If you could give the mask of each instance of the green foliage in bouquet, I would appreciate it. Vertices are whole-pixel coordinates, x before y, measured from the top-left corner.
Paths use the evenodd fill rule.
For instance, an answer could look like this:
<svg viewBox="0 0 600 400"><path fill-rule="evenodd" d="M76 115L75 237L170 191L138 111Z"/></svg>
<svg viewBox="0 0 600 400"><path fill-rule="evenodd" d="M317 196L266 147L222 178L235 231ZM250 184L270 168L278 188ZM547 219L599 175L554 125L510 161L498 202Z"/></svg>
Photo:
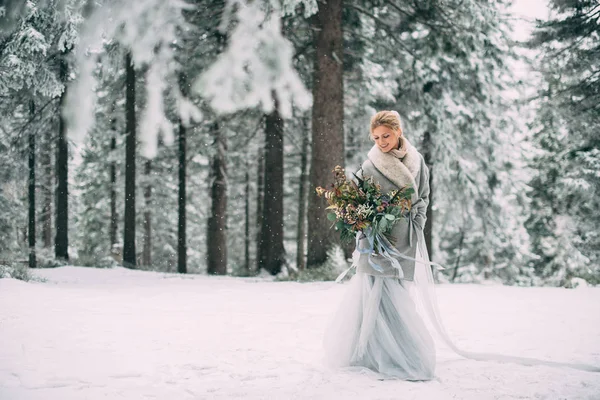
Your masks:
<svg viewBox="0 0 600 400"><path fill-rule="evenodd" d="M405 217L411 208L411 197L415 189L409 186L383 194L380 185L374 182L372 177L360 177L354 175L356 181L348 180L342 167L336 166L333 171L334 181L328 190L322 187L316 187L317 196L326 198L329 205L327 209L332 211L327 214L327 218L333 222L333 226L340 232L340 236L343 241L353 241L358 232L368 233L374 238L379 234L388 236L396 221Z"/></svg>

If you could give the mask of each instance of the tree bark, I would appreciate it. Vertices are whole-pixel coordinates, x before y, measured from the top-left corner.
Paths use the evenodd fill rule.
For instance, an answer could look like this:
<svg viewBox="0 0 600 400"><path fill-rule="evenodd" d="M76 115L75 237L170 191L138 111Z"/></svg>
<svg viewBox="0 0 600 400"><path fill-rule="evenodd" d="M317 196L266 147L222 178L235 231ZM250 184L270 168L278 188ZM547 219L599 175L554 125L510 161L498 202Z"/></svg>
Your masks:
<svg viewBox="0 0 600 400"><path fill-rule="evenodd" d="M52 147L45 140L43 144L40 148L41 181L41 191L43 195L42 202L42 206L40 215L41 233L41 239L43 243L43 247L48 249L52 247L52 206L54 198L53 192L54 186L53 182L54 177L52 173Z"/></svg>
<svg viewBox="0 0 600 400"><path fill-rule="evenodd" d="M318 186L324 186L332 181L332 171L336 165L344 166L343 101L343 69L342 0L329 0L325 2L318 2L319 11L313 18L315 34L315 55L313 85L312 131L312 154L311 161L309 207L311 211L308 215L308 247L307 268L316 267L325 261L328 247L333 243L339 243L337 232L331 229L325 213L326 204L325 200L317 197L314 188Z"/></svg>
<svg viewBox="0 0 600 400"><path fill-rule="evenodd" d="M56 194L56 223L55 246L55 257L58 259L69 261L68 246L69 245L68 238L68 145L66 135L66 123L64 115L64 109L66 102L68 65L65 59L61 59L60 64L60 79L66 85L60 98L60 104L59 127L57 141L56 170L57 185Z"/></svg>
<svg viewBox="0 0 600 400"><path fill-rule="evenodd" d="M259 249L261 245L261 230L263 214L264 183L265 164L264 157L264 147L261 147L258 152L257 159L257 183L256 206L256 247L256 271L258 272L260 268L259 265L259 259L258 255L261 251Z"/></svg>
<svg viewBox="0 0 600 400"><path fill-rule="evenodd" d="M123 265L128 268L136 268L136 247L135 243L136 229L135 219L136 215L136 208L135 204L136 194L135 192L136 186L135 180L136 176L136 131L135 92L135 82L136 76L131 55L128 51L125 58L126 68L126 102L125 106L126 118L126 154L125 177L125 200L123 242Z"/></svg>
<svg viewBox="0 0 600 400"><path fill-rule="evenodd" d="M211 128L216 149L212 162L211 169L211 215L208 220L207 245L207 274L224 275L227 273L227 187L226 156L227 144L223 132L220 132L220 127L216 121Z"/></svg>
<svg viewBox="0 0 600 400"><path fill-rule="evenodd" d="M310 140L306 118L303 118L304 122L303 127L303 138L301 152L301 172L299 181L298 198L298 209L297 234L297 251L296 264L299 271L304 270L306 266L305 252L306 232L306 210L307 190L306 190L308 174L308 153L310 144Z"/></svg>
<svg viewBox="0 0 600 400"><path fill-rule="evenodd" d="M151 160L145 160L145 168L144 172L146 183L144 190L144 205L145 203L143 218L144 231L143 238L142 264L146 266L151 266L152 262L151 256L152 246L152 235L151 212L151 197L152 193L151 174Z"/></svg>
<svg viewBox="0 0 600 400"><path fill-rule="evenodd" d="M179 145L179 160L178 173L179 177L178 210L178 265L177 269L179 273L187 273L187 248L186 225L187 220L186 207L186 132L186 128L181 120L179 120L179 135L178 139Z"/></svg>
<svg viewBox="0 0 600 400"><path fill-rule="evenodd" d="M283 241L283 141L283 130L284 124L279 113L278 102L274 96L275 107L273 112L266 116L265 133L265 150L264 163L265 161L263 208L263 214L258 256L259 268L263 268L273 275L280 273L285 260L285 251Z"/></svg>
<svg viewBox="0 0 600 400"><path fill-rule="evenodd" d="M110 166L110 238L111 250L117 242L118 217L116 201L117 197L116 184L116 176L117 174L115 157L116 147L116 119L114 115L114 109L111 124L112 135L110 145L110 155L111 159Z"/></svg>
<svg viewBox="0 0 600 400"><path fill-rule="evenodd" d="M36 255L36 204L35 200L36 182L36 159L35 155L36 147L34 130L30 128L29 133L29 153L28 157L29 175L28 195L29 199L28 228L29 261L29 268L37 268ZM33 116L35 113L35 104L32 99L30 102L30 112Z"/></svg>
<svg viewBox="0 0 600 400"><path fill-rule="evenodd" d="M433 145L431 133L428 129L424 134L422 148L422 152L424 160L429 170L429 184L430 190L428 207L426 211L426 223L424 229L424 234L426 245L430 259L433 259L432 235L433 217L434 196L433 175L434 172L432 162Z"/></svg>
<svg viewBox="0 0 600 400"><path fill-rule="evenodd" d="M248 159L246 159L245 184L245 230L244 253L244 275L249 277L250 273L250 240L251 242L250 233L250 181L249 166Z"/></svg>

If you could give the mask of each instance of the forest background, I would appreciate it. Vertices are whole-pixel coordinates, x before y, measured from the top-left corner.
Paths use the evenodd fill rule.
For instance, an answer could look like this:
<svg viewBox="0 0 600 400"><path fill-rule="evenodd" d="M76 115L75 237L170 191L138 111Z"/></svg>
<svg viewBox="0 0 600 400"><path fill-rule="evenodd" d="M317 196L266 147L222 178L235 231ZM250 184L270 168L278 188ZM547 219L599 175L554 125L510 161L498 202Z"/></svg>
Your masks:
<svg viewBox="0 0 600 400"><path fill-rule="evenodd" d="M504 0L226 0L222 1L18 0L0 4L0 261L5 271L62 265L115 266L187 273L254 275L262 271L292 279L331 279L345 264L353 245L341 245L313 188L332 182L331 170L338 164L357 171L372 143L368 136L369 117L377 110L394 109L404 118L405 134L423 155L430 169L431 200L424 234L433 260L448 267L437 279L454 282L498 281L506 284L569 286L600 283L600 116L600 4L594 0L552 0L525 38L515 34L529 23L514 15L515 5Z"/></svg>

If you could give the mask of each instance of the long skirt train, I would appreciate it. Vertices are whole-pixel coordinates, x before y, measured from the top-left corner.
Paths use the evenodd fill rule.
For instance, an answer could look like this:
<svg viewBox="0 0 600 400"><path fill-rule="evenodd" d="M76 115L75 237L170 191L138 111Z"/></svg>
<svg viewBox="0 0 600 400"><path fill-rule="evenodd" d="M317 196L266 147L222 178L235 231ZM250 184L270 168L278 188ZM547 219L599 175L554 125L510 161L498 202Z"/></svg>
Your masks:
<svg viewBox="0 0 600 400"><path fill-rule="evenodd" d="M416 309L415 305L403 281L394 278L378 277L358 272L351 280L341 305L329 325L324 338L325 356L328 364L338 367L365 367L388 377L395 377L407 380L431 380L434 376L436 357L435 344L428 330Z"/></svg>

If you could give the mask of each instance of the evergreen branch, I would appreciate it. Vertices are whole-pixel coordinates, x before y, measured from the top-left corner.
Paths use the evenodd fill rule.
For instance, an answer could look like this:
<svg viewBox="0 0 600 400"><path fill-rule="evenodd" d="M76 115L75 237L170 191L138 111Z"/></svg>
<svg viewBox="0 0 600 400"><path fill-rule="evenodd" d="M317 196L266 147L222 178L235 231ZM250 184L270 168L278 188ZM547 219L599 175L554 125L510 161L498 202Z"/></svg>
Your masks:
<svg viewBox="0 0 600 400"><path fill-rule="evenodd" d="M53 102L57 98L52 98L40 108L36 110L33 116L21 127L17 133L16 137L20 137L24 130L40 115L47 106Z"/></svg>
<svg viewBox="0 0 600 400"><path fill-rule="evenodd" d="M391 31L392 27L387 23L372 13L368 11L361 7L354 4L350 4L350 8L351 7L376 21L383 27L385 32L401 47L410 55L416 60L417 60L427 69L436 74L438 73L430 67L425 63L410 49Z"/></svg>
<svg viewBox="0 0 600 400"><path fill-rule="evenodd" d="M261 115L257 123L255 128L252 132L251 135L249 135L246 141L243 146L246 147L250 142L256 135L260 128L263 123L265 116L265 114L261 114Z"/></svg>

